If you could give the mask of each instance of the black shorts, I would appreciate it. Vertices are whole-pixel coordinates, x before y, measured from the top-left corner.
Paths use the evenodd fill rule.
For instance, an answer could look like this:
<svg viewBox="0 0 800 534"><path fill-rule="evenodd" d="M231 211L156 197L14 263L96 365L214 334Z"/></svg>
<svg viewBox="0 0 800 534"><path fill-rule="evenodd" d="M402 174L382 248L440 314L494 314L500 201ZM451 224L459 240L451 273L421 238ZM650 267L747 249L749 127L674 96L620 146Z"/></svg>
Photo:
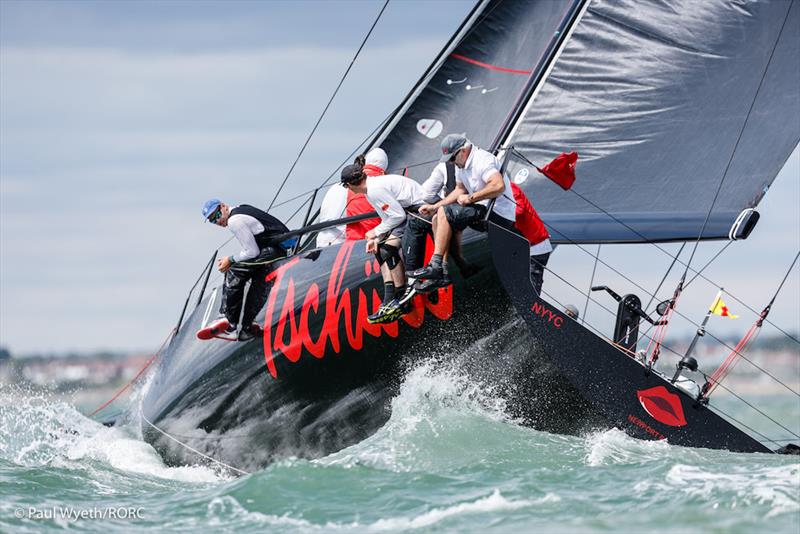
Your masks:
<svg viewBox="0 0 800 534"><path fill-rule="evenodd" d="M462 231L468 227L482 222L486 215L487 208L480 204L474 204L463 206L456 203L444 206L445 213L447 220L453 231Z"/></svg>

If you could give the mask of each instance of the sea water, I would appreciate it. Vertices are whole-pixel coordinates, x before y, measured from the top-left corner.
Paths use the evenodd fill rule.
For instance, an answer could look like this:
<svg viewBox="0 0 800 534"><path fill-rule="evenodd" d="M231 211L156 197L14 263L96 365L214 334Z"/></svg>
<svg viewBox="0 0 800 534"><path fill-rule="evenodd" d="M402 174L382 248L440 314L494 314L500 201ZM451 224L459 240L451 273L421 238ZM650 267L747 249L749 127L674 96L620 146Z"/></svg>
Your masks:
<svg viewBox="0 0 800 534"><path fill-rule="evenodd" d="M241 477L208 465L166 467L153 449L140 439L136 417L122 427L108 428L83 415L71 405L9 387L0 390L0 532L81 531L132 532L156 529L182 532L338 532L456 531L462 532L800 532L800 461L795 457L680 448L666 443L636 440L615 429L578 436L553 435L523 427L507 416L502 400L447 365L426 362L410 370L392 404L392 417L376 434L358 444L317 460L290 459ZM796 418L795 400L764 398L760 402Z"/></svg>

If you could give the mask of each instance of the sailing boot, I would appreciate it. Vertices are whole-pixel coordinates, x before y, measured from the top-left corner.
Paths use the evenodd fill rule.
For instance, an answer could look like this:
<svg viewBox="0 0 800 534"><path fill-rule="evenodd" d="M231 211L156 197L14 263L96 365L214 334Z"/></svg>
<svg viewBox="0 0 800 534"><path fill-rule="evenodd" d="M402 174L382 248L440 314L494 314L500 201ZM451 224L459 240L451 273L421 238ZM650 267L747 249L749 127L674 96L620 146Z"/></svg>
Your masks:
<svg viewBox="0 0 800 534"><path fill-rule="evenodd" d="M428 265L422 268L409 273L409 277L410 276L416 279L437 280L441 279L444 275L443 270L441 264L437 265L430 263Z"/></svg>
<svg viewBox="0 0 800 534"><path fill-rule="evenodd" d="M263 330L257 323L253 323L248 326L250 327L243 326L241 330L238 335L238 341L248 341L255 338L263 335Z"/></svg>
<svg viewBox="0 0 800 534"><path fill-rule="evenodd" d="M200 339L207 340L218 336L222 334L231 334L236 332L237 326L236 324L231 324L227 318L223 316L218 318L207 326L201 329L197 333L197 337Z"/></svg>

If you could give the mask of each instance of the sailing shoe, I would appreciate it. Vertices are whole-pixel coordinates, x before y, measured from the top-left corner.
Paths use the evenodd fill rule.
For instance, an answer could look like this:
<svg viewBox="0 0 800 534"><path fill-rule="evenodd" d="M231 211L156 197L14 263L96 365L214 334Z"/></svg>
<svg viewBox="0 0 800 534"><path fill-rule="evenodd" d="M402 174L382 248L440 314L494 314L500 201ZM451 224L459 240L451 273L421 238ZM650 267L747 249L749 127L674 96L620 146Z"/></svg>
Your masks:
<svg viewBox="0 0 800 534"><path fill-rule="evenodd" d="M415 284L415 288L416 292L424 294L430 293L440 288L446 287L451 284L449 277L444 277L438 280L428 279L430 280L419 281Z"/></svg>
<svg viewBox="0 0 800 534"><path fill-rule="evenodd" d="M392 312L396 312L398 306L397 299L394 299L387 304L382 304L376 312L368 316L367 320L369 324L381 324L392 320Z"/></svg>
<svg viewBox="0 0 800 534"><path fill-rule="evenodd" d="M429 263L429 264L422 268L409 273L409 277L410 276L416 279L422 278L423 279L436 280L441 279L444 275L441 265L435 266Z"/></svg>
<svg viewBox="0 0 800 534"><path fill-rule="evenodd" d="M197 337L200 339L207 340L223 334L228 334L236 332L237 325L230 323L226 317L219 317L207 326L201 329L197 333Z"/></svg>
<svg viewBox="0 0 800 534"><path fill-rule="evenodd" d="M253 323L248 327L243 327L238 336L238 341L248 341L257 337L264 334L261 328L257 323Z"/></svg>

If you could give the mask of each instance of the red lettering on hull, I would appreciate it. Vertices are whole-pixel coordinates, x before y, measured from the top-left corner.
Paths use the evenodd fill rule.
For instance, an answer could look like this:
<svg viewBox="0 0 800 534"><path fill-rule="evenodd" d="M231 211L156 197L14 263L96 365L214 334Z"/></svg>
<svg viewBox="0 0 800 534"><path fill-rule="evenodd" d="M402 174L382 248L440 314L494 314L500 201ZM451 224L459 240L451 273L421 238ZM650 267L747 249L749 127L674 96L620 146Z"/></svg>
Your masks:
<svg viewBox="0 0 800 534"><path fill-rule="evenodd" d="M290 362L298 362L304 350L316 358L323 358L328 346L336 353L341 352L340 327L344 327L345 341L351 349L358 350L363 349L365 333L373 337L379 337L385 334L396 338L399 334L399 322L372 325L367 322L367 316L379 308L381 299L376 290L372 290L372 306L368 305L368 297L362 288L352 292L349 288L342 288L355 241L348 241L341 245L329 277L323 303L320 302L320 287L312 282L303 298L299 320L296 316L295 282L291 274L292 269L301 259L295 258L281 265L267 276L267 282L272 284L266 306L263 345L263 349L268 370L273 377L277 378L277 371L273 355L280 351ZM423 325L426 308L435 317L441 320L448 320L453 314L453 287L439 290L438 302L432 303L423 295L417 295L414 300L414 310L402 318L410 327L419 328ZM308 327L313 317L323 312L322 326L315 340ZM364 267L365 274L379 271L370 258ZM281 306L277 301L278 295L285 287L285 299ZM355 309L352 300L353 292L357 292Z"/></svg>
<svg viewBox="0 0 800 534"><path fill-rule="evenodd" d="M628 415L628 420L635 425L641 428L654 437L659 440L665 440L667 437L660 433L648 425L640 419L633 415Z"/></svg>
<svg viewBox="0 0 800 534"><path fill-rule="evenodd" d="M564 318L537 301L532 305L531 310L535 314L540 316L545 319L551 324L557 328L561 328L563 324Z"/></svg>

